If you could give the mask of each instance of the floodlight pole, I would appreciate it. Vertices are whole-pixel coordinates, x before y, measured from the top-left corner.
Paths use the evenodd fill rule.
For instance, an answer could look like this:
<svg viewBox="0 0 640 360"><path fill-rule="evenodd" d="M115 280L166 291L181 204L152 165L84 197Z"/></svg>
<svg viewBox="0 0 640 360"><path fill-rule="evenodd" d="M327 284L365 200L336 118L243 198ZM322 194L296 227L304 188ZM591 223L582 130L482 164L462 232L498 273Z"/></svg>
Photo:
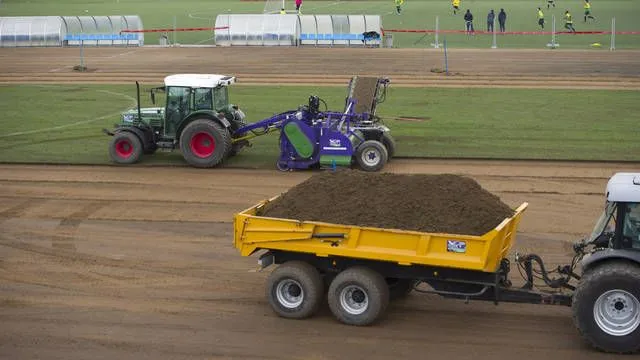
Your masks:
<svg viewBox="0 0 640 360"><path fill-rule="evenodd" d="M496 49L497 47L496 35L495 24L495 18L494 16L492 29L493 31L493 42L491 47L492 49Z"/></svg>
<svg viewBox="0 0 640 360"><path fill-rule="evenodd" d="M440 48L439 39L438 40L439 32L439 16L436 16L435 29L435 42L432 44L434 48Z"/></svg>
<svg viewBox="0 0 640 360"><path fill-rule="evenodd" d="M611 39L610 47L610 51L616 50L615 49L615 17L613 17L612 20Z"/></svg>

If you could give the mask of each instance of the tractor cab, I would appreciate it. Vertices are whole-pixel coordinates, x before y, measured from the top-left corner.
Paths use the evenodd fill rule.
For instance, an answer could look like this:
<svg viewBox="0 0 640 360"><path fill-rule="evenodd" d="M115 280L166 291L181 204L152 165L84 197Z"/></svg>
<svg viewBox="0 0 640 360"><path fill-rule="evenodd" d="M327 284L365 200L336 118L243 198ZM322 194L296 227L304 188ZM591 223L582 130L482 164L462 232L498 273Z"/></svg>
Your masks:
<svg viewBox="0 0 640 360"><path fill-rule="evenodd" d="M617 173L608 180L606 192L606 201L604 209L600 216L588 241L600 248L625 249L636 250L640 251L640 173Z"/></svg>
<svg viewBox="0 0 640 360"><path fill-rule="evenodd" d="M163 137L170 138L175 138L177 132L184 120L198 113L223 113L228 120L239 116L237 107L229 104L228 85L235 83L235 77L211 74L178 74L167 76L164 80L164 87L151 89L151 100L155 105L155 93L160 92L166 93L166 100L162 130Z"/></svg>

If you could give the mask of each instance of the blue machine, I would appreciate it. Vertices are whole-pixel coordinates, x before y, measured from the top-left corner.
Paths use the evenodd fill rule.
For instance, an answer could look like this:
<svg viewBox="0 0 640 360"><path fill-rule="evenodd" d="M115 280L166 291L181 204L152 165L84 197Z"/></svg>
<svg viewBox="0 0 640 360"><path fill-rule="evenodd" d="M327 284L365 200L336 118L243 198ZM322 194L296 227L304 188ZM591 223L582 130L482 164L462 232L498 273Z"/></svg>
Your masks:
<svg viewBox="0 0 640 360"><path fill-rule="evenodd" d="M351 80L344 112L320 111L320 102L327 104L316 96L310 96L308 105L300 106L297 110L284 112L258 122L238 128L232 135L234 144L244 142L250 138L268 133L280 129L280 155L276 164L278 169L284 171L299 169L358 165L364 171L380 171L395 153L395 142L389 133L390 129L383 124L380 118L375 115L376 105L384 101L389 78L367 78L355 77Z"/></svg>

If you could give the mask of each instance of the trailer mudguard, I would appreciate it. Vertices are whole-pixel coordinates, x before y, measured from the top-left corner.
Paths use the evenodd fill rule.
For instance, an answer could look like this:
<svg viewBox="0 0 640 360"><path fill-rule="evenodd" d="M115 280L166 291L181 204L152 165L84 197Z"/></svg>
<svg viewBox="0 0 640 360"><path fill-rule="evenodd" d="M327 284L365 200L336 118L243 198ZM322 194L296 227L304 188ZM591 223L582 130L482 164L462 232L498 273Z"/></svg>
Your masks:
<svg viewBox="0 0 640 360"><path fill-rule="evenodd" d="M582 259L581 264L583 272L605 261L610 260L625 260L633 262L640 265L640 250L626 249L614 249L606 248L608 249L599 250L590 254L586 256Z"/></svg>

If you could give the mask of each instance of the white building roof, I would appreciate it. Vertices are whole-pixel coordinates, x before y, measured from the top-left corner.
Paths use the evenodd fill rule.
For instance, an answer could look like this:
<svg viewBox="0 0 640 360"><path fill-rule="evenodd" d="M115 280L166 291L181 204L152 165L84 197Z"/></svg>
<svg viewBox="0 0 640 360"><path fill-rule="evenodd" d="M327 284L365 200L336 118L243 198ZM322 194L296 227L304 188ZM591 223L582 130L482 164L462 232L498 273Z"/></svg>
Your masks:
<svg viewBox="0 0 640 360"><path fill-rule="evenodd" d="M215 74L176 74L167 76L164 80L165 86L175 86L211 88L219 86L227 86L235 82L235 77Z"/></svg>
<svg viewBox="0 0 640 360"><path fill-rule="evenodd" d="M640 202L640 173L625 173L622 172L614 174L609 180L606 188L607 200L618 202Z"/></svg>

